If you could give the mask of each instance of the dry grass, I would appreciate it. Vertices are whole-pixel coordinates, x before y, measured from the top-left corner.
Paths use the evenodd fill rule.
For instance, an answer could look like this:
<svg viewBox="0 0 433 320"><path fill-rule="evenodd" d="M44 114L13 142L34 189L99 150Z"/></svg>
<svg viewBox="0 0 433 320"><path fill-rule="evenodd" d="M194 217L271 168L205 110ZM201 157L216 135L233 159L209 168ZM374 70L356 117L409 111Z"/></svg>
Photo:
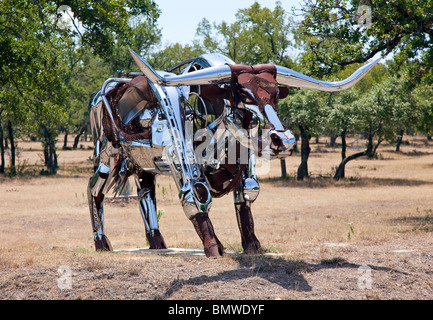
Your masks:
<svg viewBox="0 0 433 320"><path fill-rule="evenodd" d="M300 182L293 179L300 159L297 154L286 161L289 177L281 181L279 161L273 161L269 172L261 175L261 193L253 208L257 236L265 248L279 256L227 257L214 261L193 257L162 257L154 255L94 253L86 193L87 182L91 173L91 144L82 142L82 149L74 151L59 151L60 170L57 176L45 177L27 175L13 179L0 177L0 276L0 299L51 299L211 299L218 298L239 299L366 299L433 298L433 282L427 280L433 271L432 253L433 209L433 170L432 145L422 137L411 137L410 144L402 146L402 153L395 153L392 146L386 145L379 150L379 158L374 160L360 159L349 163L346 169L347 180L336 182L332 180L332 170L340 163L339 149L330 148L324 143L314 144L309 165L312 178ZM166 210L159 223L168 247L201 248L201 244L191 224L183 214L171 177L159 177L158 182L158 207ZM136 200L106 202L106 231L115 249L146 247L143 225ZM229 251L240 252L240 239L231 195L214 201L210 215L219 238ZM19 142L19 162L31 165L34 172L40 172L42 154L39 143ZM356 288L357 267L365 264L374 266L376 287L366 293ZM70 266L74 273L74 290L66 292L58 289L55 283L59 276L57 268L64 265ZM361 146L360 140L353 140L349 152L356 152Z"/></svg>

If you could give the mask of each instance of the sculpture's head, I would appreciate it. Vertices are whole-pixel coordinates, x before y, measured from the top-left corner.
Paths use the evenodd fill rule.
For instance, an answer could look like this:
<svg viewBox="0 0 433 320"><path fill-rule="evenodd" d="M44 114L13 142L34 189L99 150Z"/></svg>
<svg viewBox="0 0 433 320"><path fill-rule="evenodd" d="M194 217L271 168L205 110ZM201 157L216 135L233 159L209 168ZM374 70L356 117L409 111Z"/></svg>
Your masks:
<svg viewBox="0 0 433 320"><path fill-rule="evenodd" d="M130 49L132 57L149 82L162 87L180 87L191 88L195 86L202 86L201 94L210 98L230 100L232 106L237 106L242 102L242 108L247 109L262 119L267 119L270 141L272 145L271 152L273 156L279 153L286 154L292 150L295 144L294 136L283 126L278 116L278 100L287 96L289 87L305 88L329 92L335 92L349 89L362 79L377 63L380 59L374 61L362 67L346 80L338 82L327 82L318 80L284 67L271 64L248 66L235 64L232 60L220 55L204 55L198 59L216 62L197 68L189 68L178 75L166 72L157 72L143 59ZM189 67L194 65L191 58Z"/></svg>

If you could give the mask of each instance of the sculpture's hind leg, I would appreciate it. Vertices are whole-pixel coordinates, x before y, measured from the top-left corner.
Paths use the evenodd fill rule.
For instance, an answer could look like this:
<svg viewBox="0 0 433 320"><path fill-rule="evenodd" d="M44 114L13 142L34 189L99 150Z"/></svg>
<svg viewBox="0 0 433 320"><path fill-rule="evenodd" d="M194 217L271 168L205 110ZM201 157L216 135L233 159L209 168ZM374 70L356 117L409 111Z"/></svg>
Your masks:
<svg viewBox="0 0 433 320"><path fill-rule="evenodd" d="M108 238L104 232L104 212L103 205L104 195L101 190L97 196L93 196L91 192L91 181L88 188L88 196L90 213L92 225L95 247L96 251L114 251Z"/></svg>
<svg viewBox="0 0 433 320"><path fill-rule="evenodd" d="M164 239L159 229L159 225L156 206L155 185L156 180L154 175L149 173L141 172L136 175L136 181L138 189L138 194L140 210L145 225L146 233L146 237L149 243L151 249L167 249Z"/></svg>
<svg viewBox="0 0 433 320"><path fill-rule="evenodd" d="M205 255L210 258L216 258L224 254L224 248L223 246L215 234L213 226L211 221L207 213L199 213L189 220L193 221L192 222L196 231L200 238L203 244L204 248Z"/></svg>

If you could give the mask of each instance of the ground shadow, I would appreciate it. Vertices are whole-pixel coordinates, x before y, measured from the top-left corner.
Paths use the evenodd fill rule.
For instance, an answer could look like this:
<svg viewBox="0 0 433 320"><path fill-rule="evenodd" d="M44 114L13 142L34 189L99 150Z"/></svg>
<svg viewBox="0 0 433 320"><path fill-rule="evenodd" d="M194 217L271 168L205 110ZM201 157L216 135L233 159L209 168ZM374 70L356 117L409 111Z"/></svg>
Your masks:
<svg viewBox="0 0 433 320"><path fill-rule="evenodd" d="M185 280L180 278L172 281L164 295L161 299L167 299L187 285L196 286L221 281L226 282L251 278L258 277L278 285L287 290L302 292L309 292L313 289L304 276L305 273L313 273L323 269L328 269L349 268L358 270L361 265L348 262L343 259L337 258L329 260L324 260L317 264L307 262L300 260L293 260L282 257L269 256L263 255L242 255L237 255L232 258L238 262L238 268L221 272L213 276L202 275ZM384 267L368 265L373 270L379 270L389 272L406 273L393 269Z"/></svg>
<svg viewBox="0 0 433 320"><path fill-rule="evenodd" d="M407 156L413 156L411 157L423 156L432 155L433 153L433 152L426 152L420 151L413 149L415 150L409 151L400 151L397 153Z"/></svg>
<svg viewBox="0 0 433 320"><path fill-rule="evenodd" d="M409 229L399 231L402 233L424 232L428 233L433 232L433 214L431 210L427 210L424 215L415 216L411 215L395 218L390 220L390 223L394 225L396 224L401 225L407 225Z"/></svg>
<svg viewBox="0 0 433 320"><path fill-rule="evenodd" d="M388 178L348 177L337 181L329 176L317 176L298 181L292 177L283 178L279 177L260 178L259 183L269 183L276 187L318 188L339 187L347 188L348 187L371 187L394 186L410 186L433 185L433 181L410 179Z"/></svg>

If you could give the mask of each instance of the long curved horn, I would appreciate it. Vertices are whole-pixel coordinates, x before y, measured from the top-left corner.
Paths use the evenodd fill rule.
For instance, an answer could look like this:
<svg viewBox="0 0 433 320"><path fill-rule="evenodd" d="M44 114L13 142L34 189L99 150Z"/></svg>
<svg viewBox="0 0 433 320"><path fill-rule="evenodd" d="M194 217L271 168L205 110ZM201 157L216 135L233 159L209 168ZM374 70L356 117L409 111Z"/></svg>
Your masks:
<svg viewBox="0 0 433 320"><path fill-rule="evenodd" d="M228 65L224 65L216 67L212 67L176 76L162 76L156 71L143 59L133 51L129 49L134 60L140 69L147 78L150 81L156 84L164 86L182 86L214 84L230 83L231 75L231 70Z"/></svg>
<svg viewBox="0 0 433 320"><path fill-rule="evenodd" d="M137 54L133 50L129 49L134 60L147 79L156 84L164 86L182 86L214 84L220 84L229 83L232 75L229 65L223 65L216 67L212 67L180 75L172 76L162 76L156 71L143 59ZM381 59L378 59L360 68L347 79L339 82L328 82L315 79L287 68L280 66L276 66L277 72L276 80L281 85L292 87L320 90L320 91L335 92L348 89L353 86L361 80Z"/></svg>
<svg viewBox="0 0 433 320"><path fill-rule="evenodd" d="M308 89L312 89L329 92L335 92L345 90L350 88L360 81L381 59L378 59L360 68L355 72L351 76L345 80L338 82L329 82L317 80L305 75L284 67L277 66L277 82L281 85L292 87L304 88Z"/></svg>

